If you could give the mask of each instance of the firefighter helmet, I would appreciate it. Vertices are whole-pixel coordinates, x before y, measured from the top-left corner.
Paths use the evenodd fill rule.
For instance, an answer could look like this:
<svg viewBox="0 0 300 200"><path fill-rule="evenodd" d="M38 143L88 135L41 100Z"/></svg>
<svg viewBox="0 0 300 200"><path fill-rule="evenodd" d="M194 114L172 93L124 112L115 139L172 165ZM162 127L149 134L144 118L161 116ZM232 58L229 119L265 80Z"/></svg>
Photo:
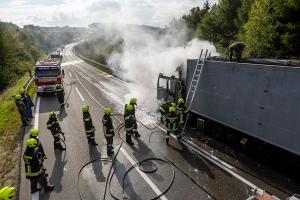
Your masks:
<svg viewBox="0 0 300 200"><path fill-rule="evenodd" d="M20 94L16 94L15 97L16 100L20 100L21 99L21 95Z"/></svg>
<svg viewBox="0 0 300 200"><path fill-rule="evenodd" d="M183 98L179 98L178 103L185 103L185 102Z"/></svg>
<svg viewBox="0 0 300 200"><path fill-rule="evenodd" d="M14 199L16 192L16 191L15 187L8 186L3 188L0 191L0 199L6 200L13 199Z"/></svg>
<svg viewBox="0 0 300 200"><path fill-rule="evenodd" d="M135 105L137 104L137 99L135 98L131 98L130 100L130 104Z"/></svg>
<svg viewBox="0 0 300 200"><path fill-rule="evenodd" d="M105 114L107 114L111 115L112 113L112 108L108 107L104 109Z"/></svg>
<svg viewBox="0 0 300 200"><path fill-rule="evenodd" d="M49 117L56 116L55 112L51 111L50 113L49 111Z"/></svg>
<svg viewBox="0 0 300 200"><path fill-rule="evenodd" d="M21 89L20 87L20 93L24 93L25 91L26 90L22 87Z"/></svg>
<svg viewBox="0 0 300 200"><path fill-rule="evenodd" d="M174 107L170 107L169 110L169 112L176 112L176 108Z"/></svg>
<svg viewBox="0 0 300 200"><path fill-rule="evenodd" d="M88 112L89 110L89 106L87 105L83 105L81 108L83 112Z"/></svg>
<svg viewBox="0 0 300 200"><path fill-rule="evenodd" d="M40 134L40 131L37 129L31 129L29 133L30 133L31 136L36 137Z"/></svg>
<svg viewBox="0 0 300 200"><path fill-rule="evenodd" d="M37 147L38 144L36 139L32 138L28 139L26 142L26 146L29 147L33 147L31 148L36 147Z"/></svg>
<svg viewBox="0 0 300 200"><path fill-rule="evenodd" d="M130 104L129 103L126 107L127 110L129 111L133 110L133 106Z"/></svg>
<svg viewBox="0 0 300 200"><path fill-rule="evenodd" d="M174 107L175 109L176 105L175 103L171 103L171 107Z"/></svg>

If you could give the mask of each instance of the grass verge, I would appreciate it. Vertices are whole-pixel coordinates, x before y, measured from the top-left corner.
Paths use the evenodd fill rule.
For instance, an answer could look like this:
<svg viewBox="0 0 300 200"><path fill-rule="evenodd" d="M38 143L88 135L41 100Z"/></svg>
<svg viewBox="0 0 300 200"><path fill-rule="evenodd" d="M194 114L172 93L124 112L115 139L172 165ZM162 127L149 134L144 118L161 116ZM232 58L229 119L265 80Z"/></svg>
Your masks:
<svg viewBox="0 0 300 200"><path fill-rule="evenodd" d="M18 164L22 142L23 140L23 130L22 125L19 114L14 101L13 95L19 92L19 90L26 82L29 78L29 76L25 75L13 86L4 91L0 96L0 188L4 186L11 185L16 186L18 173L19 164ZM33 84L29 89L28 93L32 98L36 91L35 85Z"/></svg>

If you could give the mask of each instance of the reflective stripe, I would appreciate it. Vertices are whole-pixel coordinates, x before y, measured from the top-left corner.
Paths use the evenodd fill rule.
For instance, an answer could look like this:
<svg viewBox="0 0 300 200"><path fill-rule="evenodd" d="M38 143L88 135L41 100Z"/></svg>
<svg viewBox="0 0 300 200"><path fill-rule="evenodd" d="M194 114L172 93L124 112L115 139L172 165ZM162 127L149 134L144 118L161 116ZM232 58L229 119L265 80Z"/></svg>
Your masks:
<svg viewBox="0 0 300 200"><path fill-rule="evenodd" d="M84 121L88 121L92 118L90 116L89 118L85 118Z"/></svg>
<svg viewBox="0 0 300 200"><path fill-rule="evenodd" d="M30 159L31 161L32 157L31 156L23 155L23 158L28 159Z"/></svg>
<svg viewBox="0 0 300 200"><path fill-rule="evenodd" d="M127 120L131 118L132 117L134 116L132 115L130 115L126 117L123 119Z"/></svg>
<svg viewBox="0 0 300 200"><path fill-rule="evenodd" d="M94 129L84 131L87 133L91 133L95 131L95 127Z"/></svg>
<svg viewBox="0 0 300 200"><path fill-rule="evenodd" d="M33 173L29 172L31 171L30 169L28 173L27 171L26 173L26 177L27 176L31 177L38 176L43 172L41 168L38 172ZM29 168L30 168L30 167L29 166Z"/></svg>
<svg viewBox="0 0 300 200"><path fill-rule="evenodd" d="M128 131L133 130L133 127L129 128L125 128L125 131Z"/></svg>

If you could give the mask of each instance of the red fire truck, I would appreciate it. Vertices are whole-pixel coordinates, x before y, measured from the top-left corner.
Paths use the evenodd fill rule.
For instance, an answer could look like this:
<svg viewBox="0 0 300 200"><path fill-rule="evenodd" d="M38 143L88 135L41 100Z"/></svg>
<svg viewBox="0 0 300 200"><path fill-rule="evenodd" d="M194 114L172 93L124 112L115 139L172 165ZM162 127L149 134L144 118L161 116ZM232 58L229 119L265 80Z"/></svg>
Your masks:
<svg viewBox="0 0 300 200"><path fill-rule="evenodd" d="M61 69L60 62L46 61L41 61L43 62L38 62L35 67L35 83L37 87L37 95L39 95L43 93L53 93L55 88L56 83L57 84L63 84L62 79L62 74Z"/></svg>

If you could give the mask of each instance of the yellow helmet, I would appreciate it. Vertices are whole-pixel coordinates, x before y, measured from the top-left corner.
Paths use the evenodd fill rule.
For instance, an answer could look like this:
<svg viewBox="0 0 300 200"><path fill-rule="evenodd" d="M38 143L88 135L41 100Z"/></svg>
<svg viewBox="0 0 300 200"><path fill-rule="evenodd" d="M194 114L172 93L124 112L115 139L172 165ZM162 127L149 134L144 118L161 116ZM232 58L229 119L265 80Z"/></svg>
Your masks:
<svg viewBox="0 0 300 200"><path fill-rule="evenodd" d="M20 100L21 99L21 95L20 94L16 94L15 97L16 100Z"/></svg>
<svg viewBox="0 0 300 200"><path fill-rule="evenodd" d="M179 98L178 103L185 103L185 102L183 98Z"/></svg>
<svg viewBox="0 0 300 200"><path fill-rule="evenodd" d="M111 115L112 113L112 108L108 107L104 109L105 114L107 114Z"/></svg>
<svg viewBox="0 0 300 200"><path fill-rule="evenodd" d="M28 139L26 142L26 146L29 147L37 147L38 144L36 139L32 138Z"/></svg>
<svg viewBox="0 0 300 200"><path fill-rule="evenodd" d="M135 98L131 98L130 100L130 104L136 105L135 104L137 103L137 99Z"/></svg>
<svg viewBox="0 0 300 200"><path fill-rule="evenodd" d="M176 108L174 107L170 107L169 110L169 112L176 112Z"/></svg>
<svg viewBox="0 0 300 200"><path fill-rule="evenodd" d="M56 116L56 113L54 111L50 111L52 112L49 112L49 117L54 116Z"/></svg>
<svg viewBox="0 0 300 200"><path fill-rule="evenodd" d="M87 105L83 105L81 108L83 112L88 112L89 110L89 106Z"/></svg>
<svg viewBox="0 0 300 200"><path fill-rule="evenodd" d="M130 104L128 104L126 108L128 111L129 111L133 110L133 106Z"/></svg>
<svg viewBox="0 0 300 200"><path fill-rule="evenodd" d="M37 129L31 129L29 133L30 133L31 136L36 137L40 134L40 131Z"/></svg>
<svg viewBox="0 0 300 200"><path fill-rule="evenodd" d="M26 90L22 87L21 89L20 87L20 93L24 93L25 91Z"/></svg>
<svg viewBox="0 0 300 200"><path fill-rule="evenodd" d="M3 188L0 191L0 199L3 200L1 199L6 200L10 200L14 199L16 192L16 191L15 187L8 186Z"/></svg>

